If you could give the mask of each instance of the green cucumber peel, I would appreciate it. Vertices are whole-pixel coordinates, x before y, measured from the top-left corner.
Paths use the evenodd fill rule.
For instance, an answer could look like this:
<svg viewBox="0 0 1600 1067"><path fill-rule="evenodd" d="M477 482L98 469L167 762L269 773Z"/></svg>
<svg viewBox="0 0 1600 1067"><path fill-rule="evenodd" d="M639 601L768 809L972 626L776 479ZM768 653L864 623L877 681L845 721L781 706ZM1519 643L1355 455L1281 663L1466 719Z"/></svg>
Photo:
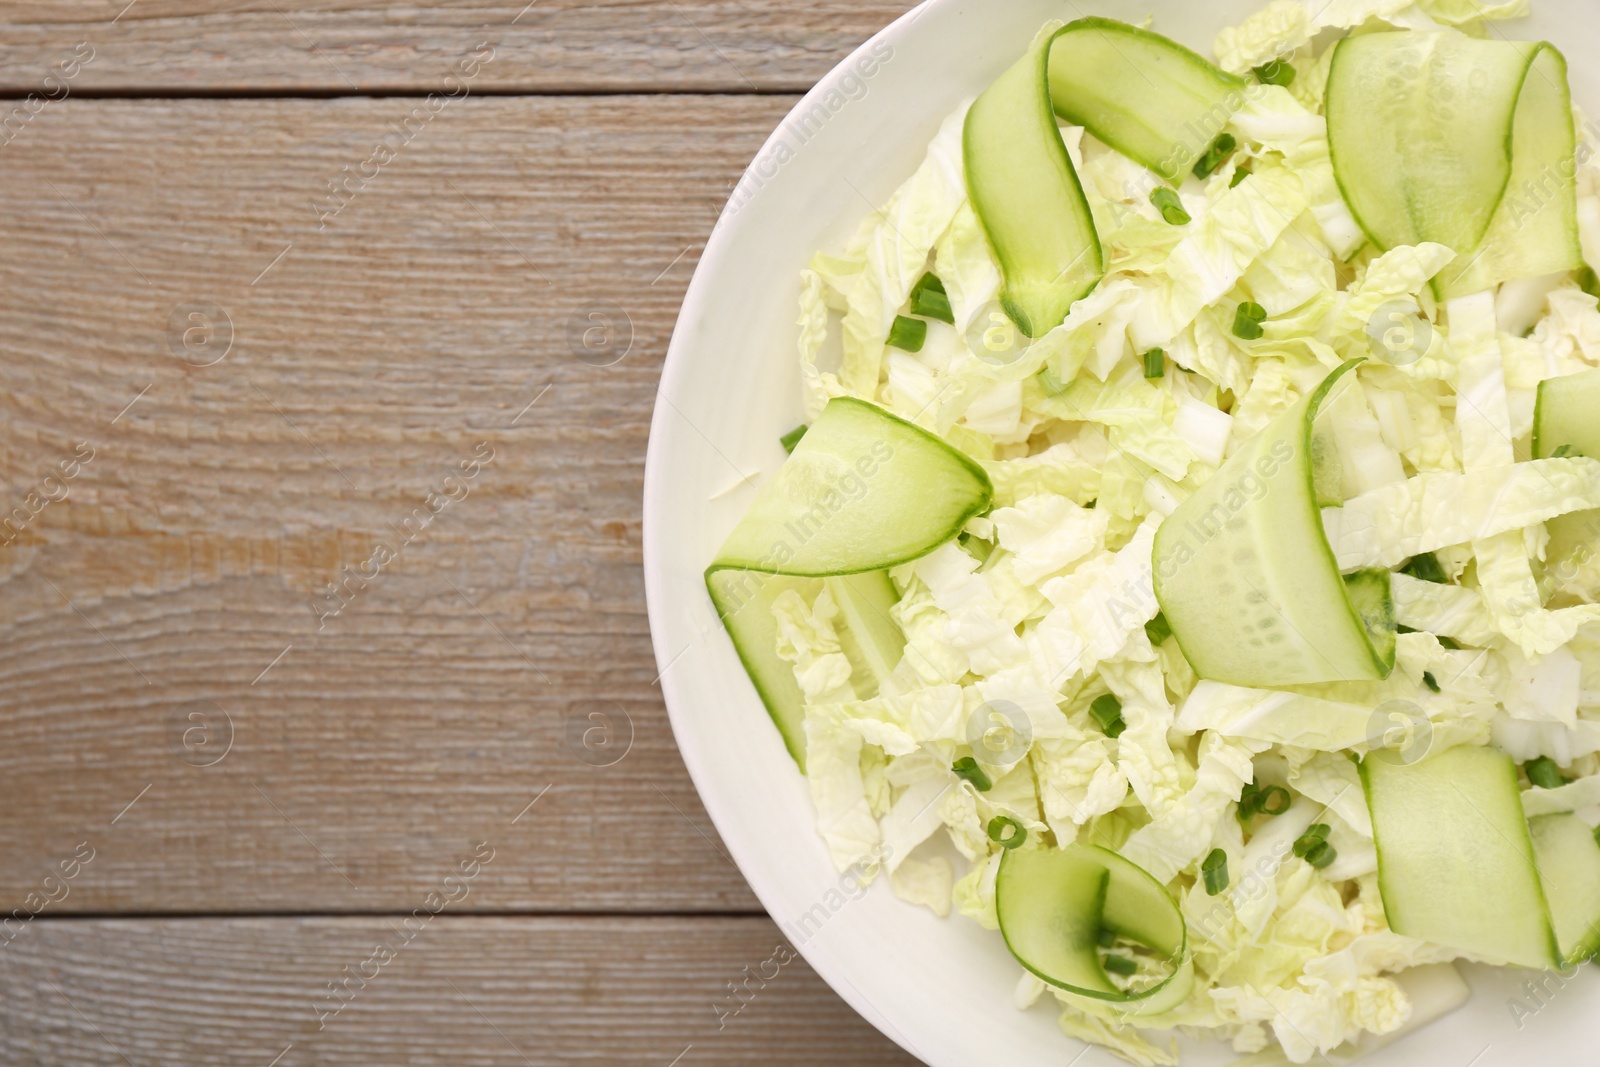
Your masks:
<svg viewBox="0 0 1600 1067"><path fill-rule="evenodd" d="M1187 926L1175 901L1163 885L1141 868L1107 848L1079 843L1060 849L1044 847L1007 851L1002 857L995 884L996 915L1008 948L1023 967L1050 985L1087 999L1123 1005L1130 1014L1157 1014L1175 1007L1187 996L1194 975L1187 945ZM1169 962L1171 970L1162 981L1136 993L1122 990L1111 980L1101 961L1102 931L1138 943Z"/></svg>
<svg viewBox="0 0 1600 1067"><path fill-rule="evenodd" d="M1432 283L1440 301L1489 289L1503 281L1544 275L1583 267L1576 217L1576 140L1564 57L1551 44L1473 39L1452 29L1435 32L1382 32L1346 38L1337 45L1330 67L1326 108L1330 149L1336 181L1356 221L1381 250L1433 241L1451 248L1459 255Z"/></svg>
<svg viewBox="0 0 1600 1067"><path fill-rule="evenodd" d="M1360 775L1372 820L1378 860L1378 884L1390 928L1397 933L1452 948L1488 961L1539 968L1560 964L1561 955L1527 820L1524 815L1516 766L1509 756L1490 747L1457 746L1412 762L1403 753L1382 749L1371 752L1360 762Z"/></svg>
<svg viewBox="0 0 1600 1067"><path fill-rule="evenodd" d="M1068 24L1052 42L1049 69L1051 97L1057 116L1087 129L1094 136L1176 187L1208 151L1243 102L1248 80L1227 73L1186 47L1160 34L1109 18L1087 17Z"/></svg>
<svg viewBox="0 0 1600 1067"><path fill-rule="evenodd" d="M885 569L920 558L958 536L966 521L990 508L994 487L981 466L937 437L875 405L851 397L833 399L774 476L762 488L719 552L713 566L803 577L824 577Z"/></svg>
<svg viewBox="0 0 1600 1067"><path fill-rule="evenodd" d="M1387 678L1394 665L1394 617L1386 574L1342 576L1323 528L1320 506L1337 503L1325 472L1335 454L1327 434L1317 432L1317 414L1360 362L1350 361L1331 373L1317 388L1244 444L1203 487L1176 509L1157 530L1152 560L1154 589L1163 614L1187 660L1202 678L1241 686L1274 688L1288 685Z"/></svg>
<svg viewBox="0 0 1600 1067"><path fill-rule="evenodd" d="M1000 264L1003 278L1001 305L1024 335L1038 338L1064 321L1073 303L1090 293L1104 275L1105 257L1080 180L1063 141L1051 99L1049 72L1052 43L1068 29L1044 30L1019 62L1004 73L976 100L967 115L963 134L965 177L970 200Z"/></svg>

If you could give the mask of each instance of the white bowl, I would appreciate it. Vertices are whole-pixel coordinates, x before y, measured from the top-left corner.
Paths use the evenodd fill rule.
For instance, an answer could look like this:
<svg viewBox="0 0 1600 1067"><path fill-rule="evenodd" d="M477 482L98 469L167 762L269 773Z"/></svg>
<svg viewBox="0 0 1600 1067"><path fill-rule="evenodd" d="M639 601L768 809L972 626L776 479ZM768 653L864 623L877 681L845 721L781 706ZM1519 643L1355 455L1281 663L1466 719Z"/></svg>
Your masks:
<svg viewBox="0 0 1600 1067"><path fill-rule="evenodd" d="M1020 971L997 935L958 915L944 921L877 886L858 898L835 872L815 831L810 796L724 634L703 587L702 572L754 494L741 477L770 475L785 457L776 439L802 420L796 357L798 273L818 249L834 249L915 170L941 120L1018 58L1045 20L1097 13L1135 21L1153 11L1157 29L1208 55L1216 30L1263 6L1255 0L1060 3L1056 0L930 0L881 32L821 81L766 144L728 205L705 250L685 300L665 364L649 444L644 497L644 558L649 617L664 695L680 749L708 813L762 903L815 970L867 1020L933 1067L1036 1067L1120 1062L1101 1050L1074 1061L1081 1047L1060 1033L1049 1005L1018 1013L1010 999ZM1592 966L1564 985L1531 972L1465 967L1475 995L1468 1007L1366 1061L1374 1065L1486 1066L1514 1062L1600 1063L1600 978ZM1501 27L1509 38L1549 38L1569 56L1576 99L1600 103L1600 67L1583 61L1600 53L1600 12L1591 0L1536 0L1537 18ZM1220 1043L1185 1044L1184 1063L1203 1067L1237 1058ZM1539 1011L1518 1025L1511 998ZM1543 1006L1521 986L1544 980Z"/></svg>

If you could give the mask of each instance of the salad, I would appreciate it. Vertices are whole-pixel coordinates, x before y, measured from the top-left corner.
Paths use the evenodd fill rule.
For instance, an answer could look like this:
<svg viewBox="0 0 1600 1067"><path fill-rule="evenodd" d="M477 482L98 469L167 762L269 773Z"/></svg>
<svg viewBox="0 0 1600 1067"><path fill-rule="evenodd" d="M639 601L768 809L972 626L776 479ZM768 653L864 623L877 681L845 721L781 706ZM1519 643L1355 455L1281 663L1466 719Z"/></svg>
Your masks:
<svg viewBox="0 0 1600 1067"><path fill-rule="evenodd" d="M1279 0L1215 40L1215 63L1148 28L1096 17L1047 25L992 86L945 121L916 171L842 250L820 252L801 278L800 362L808 423L781 439L789 454L707 570L707 587L743 663L811 791L819 832L838 867L881 875L903 899L996 931L1017 962L1019 1009L1050 998L1065 1032L1143 1065L1178 1063L1177 1033L1224 1039L1253 1066L1359 1053L1442 1015L1467 997L1454 960L1547 969L1567 976L1600 948L1600 281L1600 171L1593 128L1572 108L1564 59L1553 45L1509 41L1486 20L1527 15L1525 0Z"/></svg>

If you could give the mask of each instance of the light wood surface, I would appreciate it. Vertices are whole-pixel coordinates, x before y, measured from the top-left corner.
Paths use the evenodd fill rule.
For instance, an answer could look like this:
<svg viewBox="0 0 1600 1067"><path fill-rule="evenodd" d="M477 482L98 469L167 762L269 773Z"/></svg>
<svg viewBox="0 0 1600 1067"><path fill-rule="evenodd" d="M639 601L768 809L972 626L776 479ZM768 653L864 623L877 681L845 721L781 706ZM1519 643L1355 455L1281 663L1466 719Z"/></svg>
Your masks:
<svg viewBox="0 0 1600 1067"><path fill-rule="evenodd" d="M664 351L685 286L729 190L796 94L907 5L708 0L517 4L147 0L0 2L0 167L0 776L7 800L0 824L0 931L0 1064L112 1064L910 1064L795 958L731 1020L729 989L782 944L700 808L667 726L645 616L639 562L644 447ZM486 849L464 892L321 1029L327 989Z"/></svg>
<svg viewBox="0 0 1600 1067"><path fill-rule="evenodd" d="M632 0L503 0L435 0L427 4L388 4L367 0L137 0L117 19L128 0L14 0L0 7L0 92L33 91L49 68L86 41L95 55L71 84L78 90L126 90L182 94L225 91L389 92L437 89L458 60L483 41L496 49L475 84L481 90L508 92L802 92L861 42L914 5L906 0Z"/></svg>
<svg viewBox="0 0 1600 1067"><path fill-rule="evenodd" d="M406 942L389 921L373 919L262 919L70 922L30 929L0 952L0 1059L9 1065L66 1064L297 1067L360 1064L469 1067L581 1064L639 1067L781 1064L787 1067L903 1067L916 1063L848 1009L800 961L785 962L786 942L765 918L683 919L540 919L452 918L434 917ZM394 954L380 965L380 945Z"/></svg>

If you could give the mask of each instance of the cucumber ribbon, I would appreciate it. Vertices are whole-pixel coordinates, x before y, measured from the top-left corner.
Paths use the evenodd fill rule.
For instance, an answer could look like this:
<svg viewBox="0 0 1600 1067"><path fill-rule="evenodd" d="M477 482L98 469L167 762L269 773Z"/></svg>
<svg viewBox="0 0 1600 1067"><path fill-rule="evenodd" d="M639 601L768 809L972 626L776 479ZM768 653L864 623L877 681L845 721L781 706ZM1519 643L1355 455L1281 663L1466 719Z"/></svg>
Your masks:
<svg viewBox="0 0 1600 1067"><path fill-rule="evenodd" d="M1446 28L1437 32L1380 32L1348 38L1337 44L1328 79L1326 113L1333 168L1343 197L1365 232L1382 251L1433 241L1455 250L1459 257L1433 281L1441 301L1486 290L1504 281L1542 276L1584 266L1576 218L1576 142L1565 58L1551 44L1476 39Z"/></svg>
<svg viewBox="0 0 1600 1067"><path fill-rule="evenodd" d="M1243 101L1243 82L1165 37L1108 18L1083 18L1066 25L1050 24L1039 34L1024 57L995 81L970 107L964 128L964 157L968 194L1003 271L1002 307L1025 335L1038 338L1064 321L1073 304L1093 290L1105 273L1105 257L1082 185L1061 136L1057 117L1076 124L1175 186L1207 149Z"/></svg>
<svg viewBox="0 0 1600 1067"><path fill-rule="evenodd" d="M1055 987L1092 1000L1124 1005L1130 1014L1149 1015L1171 1010L1186 999L1193 982L1192 962L1187 951L1187 926L1177 905L1165 888L1143 869L1115 853L1097 846L1074 844L1062 849L1044 848L1009 851L1003 855L995 884L995 905L1000 928L1011 952L1028 971ZM1107 974L1100 952L1102 932L1140 944L1167 964L1167 974L1154 983L1138 983L1142 988L1121 989Z"/></svg>
<svg viewBox="0 0 1600 1067"><path fill-rule="evenodd" d="M1354 382L1355 359L1332 372L1319 387L1270 423L1230 457L1218 472L1164 521L1156 533L1152 557L1154 590L1164 615L1186 658L1203 679L1258 688L1386 678L1394 666L1396 627L1388 572L1364 571L1342 577L1324 529L1320 508L1340 504L1337 446L1317 421L1318 412L1335 404L1342 388Z"/></svg>

